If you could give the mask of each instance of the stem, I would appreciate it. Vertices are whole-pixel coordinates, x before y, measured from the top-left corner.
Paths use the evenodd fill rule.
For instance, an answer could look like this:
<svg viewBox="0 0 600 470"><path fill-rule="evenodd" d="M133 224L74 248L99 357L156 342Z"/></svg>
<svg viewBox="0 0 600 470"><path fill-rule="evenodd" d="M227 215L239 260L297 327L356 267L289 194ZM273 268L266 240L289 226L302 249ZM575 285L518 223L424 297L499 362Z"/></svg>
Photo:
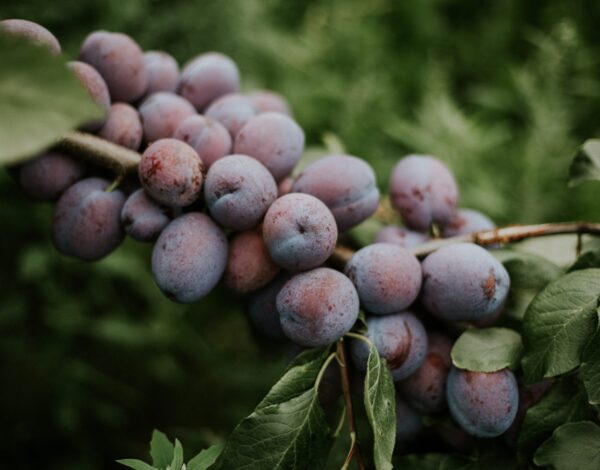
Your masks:
<svg viewBox="0 0 600 470"><path fill-rule="evenodd" d="M63 136L57 143L55 147L60 150L74 157L84 159L104 168L114 171L117 175L123 175L129 172L136 171L141 157L139 153L106 140L91 134L76 131Z"/></svg>
<svg viewBox="0 0 600 470"><path fill-rule="evenodd" d="M323 364L319 372L315 381L315 385L314 386L317 391L323 376L327 368L331 362L335 359L336 355L336 353L331 353L327 358Z"/></svg>
<svg viewBox="0 0 600 470"><path fill-rule="evenodd" d="M410 250L418 257L422 257L442 247L458 243L474 243L481 246L487 246L502 243L511 243L530 238L562 234L575 234L580 235L585 234L600 235L600 223L582 222L561 222L532 225L516 225L499 228L428 242ZM343 266L348 262L354 253L350 248L338 245L335 250L330 260L334 265Z"/></svg>
<svg viewBox="0 0 600 470"><path fill-rule="evenodd" d="M353 410L352 401L350 390L350 384L348 371L344 344L344 340L340 339L337 343L337 354L340 370L342 389L345 403L346 413L351 440L351 446L347 455L343 468L347 468L352 459L356 458L357 463L360 470L364 470L365 466L358 441L356 427Z"/></svg>

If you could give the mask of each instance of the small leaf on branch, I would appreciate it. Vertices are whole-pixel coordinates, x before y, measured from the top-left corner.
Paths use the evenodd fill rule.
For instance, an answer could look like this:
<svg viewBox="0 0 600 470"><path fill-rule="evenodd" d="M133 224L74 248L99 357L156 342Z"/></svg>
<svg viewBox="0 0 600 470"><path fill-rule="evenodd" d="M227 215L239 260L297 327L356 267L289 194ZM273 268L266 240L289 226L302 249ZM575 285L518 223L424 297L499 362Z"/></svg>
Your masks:
<svg viewBox="0 0 600 470"><path fill-rule="evenodd" d="M494 372L506 368L516 369L522 356L523 347L520 335L515 331L507 328L493 327L494 328L474 329L465 331L454 344L451 354L453 363L457 368L480 372Z"/></svg>
<svg viewBox="0 0 600 470"><path fill-rule="evenodd" d="M158 470L157 468L147 463L140 460L134 459L121 459L116 462L120 464L135 470Z"/></svg>
<svg viewBox="0 0 600 470"><path fill-rule="evenodd" d="M570 272L583 269L594 268L600 268L600 240L596 238L583 245L583 249L581 254L569 269L569 273Z"/></svg>
<svg viewBox="0 0 600 470"><path fill-rule="evenodd" d="M102 110L94 103L66 65L63 59L51 55L45 48L33 45L21 39L0 35L0 55L2 59L2 67L0 71L0 164L11 164L31 157L51 145L66 132L85 123L102 118Z"/></svg>
<svg viewBox="0 0 600 470"><path fill-rule="evenodd" d="M522 334L525 352L522 364L526 383L532 384L546 377L551 377L571 371L580 364L582 352L596 329L598 321L597 309L600 292L600 269L587 269L570 273L552 282L533 299L524 316Z"/></svg>
<svg viewBox="0 0 600 470"><path fill-rule="evenodd" d="M377 470L389 469L393 468L391 462L395 442L396 430L395 395L395 390L392 377L386 360L380 357L374 345L369 342L369 353L365 383L364 402L367 416L373 430L374 442L374 460Z"/></svg>
<svg viewBox="0 0 600 470"><path fill-rule="evenodd" d="M172 461L174 453L174 446L173 444L164 433L158 430L154 430L152 436L150 444L150 454L152 459L152 463L154 467L162 469L167 467Z"/></svg>
<svg viewBox="0 0 600 470"><path fill-rule="evenodd" d="M510 250L495 250L491 252L506 268L510 276L511 284L511 288L524 289L540 289L546 286L550 282L559 277L562 273L560 267L548 260L539 256L529 253Z"/></svg>
<svg viewBox="0 0 600 470"><path fill-rule="evenodd" d="M187 466L187 470L207 470L216 460L222 451L224 446L220 444L218 445L214 445L208 448L203 450L188 462Z"/></svg>
<svg viewBox="0 0 600 470"><path fill-rule="evenodd" d="M183 463L183 449L181 444L179 440L175 438L175 445L173 454L173 458L168 467L169 470L181 470Z"/></svg>
<svg viewBox="0 0 600 470"><path fill-rule="evenodd" d="M589 139L580 147L572 161L569 172L569 186L572 187L580 184L586 181L596 181L600 180L600 139Z"/></svg>
<svg viewBox="0 0 600 470"><path fill-rule="evenodd" d="M320 468L326 462L331 443L330 431L318 398L315 381L328 355L329 347L303 353L292 365L251 414L240 422L229 437L221 454L215 463L215 469L243 468L248 470L253 469L309 469Z"/></svg>
<svg viewBox="0 0 600 470"><path fill-rule="evenodd" d="M589 403L595 405L600 405L600 328L599 328L585 350L583 355L581 367L581 374L588 396Z"/></svg>
<svg viewBox="0 0 600 470"><path fill-rule="evenodd" d="M597 470L600 466L600 427L593 422L583 421L584 422L568 423L563 425L556 429L551 438L544 442L535 453L534 462L537 466L548 467L557 470Z"/></svg>
<svg viewBox="0 0 600 470"><path fill-rule="evenodd" d="M563 380L554 384L546 393L537 404L528 409L520 429L517 443L518 447L533 447L537 445L549 436L555 428L567 422L582 420L593 416L593 409L588 405L586 394L576 382L569 380Z"/></svg>

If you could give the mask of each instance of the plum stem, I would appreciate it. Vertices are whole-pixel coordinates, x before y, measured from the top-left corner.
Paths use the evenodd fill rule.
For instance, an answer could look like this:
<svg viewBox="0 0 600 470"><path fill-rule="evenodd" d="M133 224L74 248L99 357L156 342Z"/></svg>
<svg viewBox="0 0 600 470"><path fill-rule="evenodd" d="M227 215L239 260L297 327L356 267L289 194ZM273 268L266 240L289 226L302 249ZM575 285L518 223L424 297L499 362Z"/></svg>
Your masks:
<svg viewBox="0 0 600 470"><path fill-rule="evenodd" d="M351 445L346 458L343 468L347 468L352 459L355 458L359 469L364 470L365 466L358 441L350 388L350 384L344 342L343 338L337 341L337 355L340 371L342 390L345 404L346 414L351 440Z"/></svg>
<svg viewBox="0 0 600 470"><path fill-rule="evenodd" d="M531 238L562 234L576 234L580 236L584 234L600 235L600 223L580 221L574 222L563 222L526 225L514 225L457 236L428 242L411 249L412 253L419 257L423 257L439 248L458 243L472 243L482 246L487 246L502 243L511 243ZM339 244L329 260L335 265L343 267L350 259L354 253L352 249Z"/></svg>

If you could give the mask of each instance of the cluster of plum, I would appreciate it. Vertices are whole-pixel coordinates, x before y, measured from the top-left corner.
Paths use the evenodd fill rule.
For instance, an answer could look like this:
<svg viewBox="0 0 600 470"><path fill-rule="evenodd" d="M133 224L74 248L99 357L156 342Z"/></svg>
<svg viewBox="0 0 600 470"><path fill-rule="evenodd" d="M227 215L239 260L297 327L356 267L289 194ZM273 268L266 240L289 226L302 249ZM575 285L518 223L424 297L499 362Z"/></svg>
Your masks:
<svg viewBox="0 0 600 470"><path fill-rule="evenodd" d="M511 284L506 269L486 250L473 244L453 244L437 250L420 262L410 249L429 240L432 226L445 238L495 227L483 213L457 208L458 192L454 177L442 162L431 156L412 155L399 160L390 178L390 198L407 227L387 226L377 236L374 243L355 252L341 273L328 265L340 235L375 214L380 198L373 169L364 161L351 155L330 155L312 163L291 178L304 150L304 133L292 117L287 101L277 93L262 91L241 94L238 68L230 58L218 53L204 53L190 60L181 71L173 58L164 52L145 52L127 35L102 31L89 34L81 48L79 60L68 64L93 99L107 110L105 121L88 124L85 129L129 149L142 150L137 187L120 189L101 177L84 177L89 169L73 158L50 150L18 168L20 183L27 194L39 200L57 200L52 230L54 243L59 252L85 260L98 260L116 248L126 233L138 241L153 242L152 269L158 287L173 301L188 303L201 299L221 281L229 290L244 296L251 322L259 332L273 339L285 338L302 347L324 346L341 338L356 325L361 307L366 312L367 336L388 363L397 386L398 442L414 437L422 426L421 413L438 413L447 408L464 431L477 437L494 437L505 433L516 419L520 387L509 369L486 374L453 368L450 353L453 341L447 325L488 326L501 314ZM32 38L60 54L59 42L43 27L19 19L0 22L3 29ZM369 347L362 341L351 339L350 349L357 373L365 372Z"/></svg>

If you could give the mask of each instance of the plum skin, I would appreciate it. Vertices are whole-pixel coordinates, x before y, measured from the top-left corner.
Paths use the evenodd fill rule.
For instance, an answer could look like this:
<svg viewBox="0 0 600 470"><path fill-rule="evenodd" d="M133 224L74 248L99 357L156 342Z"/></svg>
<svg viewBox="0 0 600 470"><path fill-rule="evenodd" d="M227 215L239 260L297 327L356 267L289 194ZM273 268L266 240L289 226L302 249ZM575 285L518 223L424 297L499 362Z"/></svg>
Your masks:
<svg viewBox="0 0 600 470"><path fill-rule="evenodd" d="M108 192L104 191L111 185L108 181L100 178L87 178L76 183L64 192L56 204L53 220L52 232L54 245L59 252L87 261L95 261L109 254L120 244L124 236L120 223L119 216L125 200L124 194L118 190Z"/></svg>
<svg viewBox="0 0 600 470"><path fill-rule="evenodd" d="M50 151L26 162L18 168L19 182L24 192L30 197L39 201L52 201L59 197L65 190L82 178L85 172L85 166L78 161L58 152Z"/></svg>
<svg viewBox="0 0 600 470"><path fill-rule="evenodd" d="M139 108L139 112L142 123L144 138L145 141L150 143L163 138L169 138L173 136L177 128L183 120L196 114L194 107L185 99L175 94L167 92L156 92L145 99L141 104Z"/></svg>
<svg viewBox="0 0 600 470"><path fill-rule="evenodd" d="M311 194L325 203L334 215L339 231L344 231L362 222L368 218L376 211L380 196L373 170L366 162L356 157L347 155L330 155L311 164L300 173L294 182L292 191L297 192Z"/></svg>
<svg viewBox="0 0 600 470"><path fill-rule="evenodd" d="M268 209L277 197L277 186L272 176L265 167L255 160L245 155L230 155L218 160L212 165L207 174L204 185L204 196L212 217L224 227L234 230L247 230L256 227Z"/></svg>
<svg viewBox="0 0 600 470"><path fill-rule="evenodd" d="M169 209L152 200L143 189L138 189L128 197L121 211L121 221L126 233L137 241L146 242L154 241L160 234L170 221L169 215Z"/></svg>
<svg viewBox="0 0 600 470"><path fill-rule="evenodd" d="M363 248L357 251L346 265L344 271L356 287L361 303L366 310L375 314L387 314L404 310L414 302L420 291L422 280L421 266L417 258L407 250L397 245L382 243L378 243Z"/></svg>
<svg viewBox="0 0 600 470"><path fill-rule="evenodd" d="M250 100L244 95L234 93L225 95L216 100L205 110L204 115L221 123L228 131L233 138L234 138L243 125L250 119L256 115L257 111Z"/></svg>
<svg viewBox="0 0 600 470"><path fill-rule="evenodd" d="M398 162L392 172L389 185L392 206L399 211L404 221L409 228L420 231L428 231L433 223L444 225L450 224L455 216L458 197L458 191L455 179L449 169L439 160L431 156L417 155L409 155Z"/></svg>
<svg viewBox="0 0 600 470"><path fill-rule="evenodd" d="M248 302L247 310L250 321L257 331L264 336L276 340L280 340L286 338L282 328L279 314L276 302L277 296L283 287L292 276L292 274L287 272L280 272L273 281L251 295Z"/></svg>
<svg viewBox="0 0 600 470"><path fill-rule="evenodd" d="M126 103L114 103L110 108L107 118L103 126L98 133L99 136L114 143L133 150L139 149L142 141L143 129L138 111L130 105Z"/></svg>
<svg viewBox="0 0 600 470"><path fill-rule="evenodd" d="M394 381L399 381L413 374L423 363L426 356L428 344L427 334L422 324L415 315L407 311L398 313L378 316L371 316L367 318L368 331L366 335L375 345L379 354L387 360ZM363 340L351 340L351 352L354 363L359 371L366 372L369 351L369 347Z"/></svg>
<svg viewBox="0 0 600 470"><path fill-rule="evenodd" d="M496 437L508 430L515 418L518 410L519 394L517 382L514 375L510 370L506 369L490 373L485 373L462 370L453 367L448 375L447 390L447 400L450 411L453 417L466 432L474 436L488 438Z"/></svg>
<svg viewBox="0 0 600 470"><path fill-rule="evenodd" d="M475 210L462 208L458 210L454 220L448 225L442 227L442 233L445 238L486 230L490 230L496 228L496 226L490 218L481 212Z"/></svg>
<svg viewBox="0 0 600 470"><path fill-rule="evenodd" d="M323 346L333 343L350 330L356 321L359 310L359 299L355 289L349 279L339 272L329 268L319 268L295 275L286 283L277 296L276 303L280 318L282 328L286 336L297 344L309 347Z"/></svg>
<svg viewBox="0 0 600 470"><path fill-rule="evenodd" d="M431 239L429 235L425 233L415 231L401 227L390 225L381 229L377 234L373 243L391 243L410 249L418 246L427 242Z"/></svg>
<svg viewBox="0 0 600 470"><path fill-rule="evenodd" d="M476 245L468 243L458 243L441 248L429 255L422 263L423 276L422 297L422 302L429 312L440 318L455 321L476 321L494 314L502 308L506 300L510 286L509 276L503 265L486 250Z"/></svg>
<svg viewBox="0 0 600 470"><path fill-rule="evenodd" d="M161 233L154 247L152 255L152 271L157 285L166 296L172 300L182 303L188 303L196 301L208 294L216 285L224 272L227 261L228 247L226 237L222 231L207 215L196 212L190 212L174 219Z"/></svg>
<svg viewBox="0 0 600 470"><path fill-rule="evenodd" d="M179 84L180 75L178 63L170 54L162 51L148 51L144 53L144 62L146 73L148 77L148 83L146 91L146 96L156 92L163 91L175 93Z"/></svg>
<svg viewBox="0 0 600 470"><path fill-rule="evenodd" d="M231 154L232 148L232 139L226 128L219 122L201 115L194 115L183 120L177 128L173 137L186 143L193 147L201 158L207 169L217 160Z"/></svg>
<svg viewBox="0 0 600 470"><path fill-rule="evenodd" d="M22 19L7 19L0 21L0 30L11 36L21 37L34 43L48 48L53 55L59 55L61 52L61 47L59 42L55 36L46 28L34 22Z"/></svg>
<svg viewBox="0 0 600 470"><path fill-rule="evenodd" d="M283 268L292 271L301 271L316 268L326 261L334 250L337 240L337 229L334 217L326 206L318 199L309 195L292 193L279 198L270 206L265 216L263 224L263 236L272 259Z"/></svg>

